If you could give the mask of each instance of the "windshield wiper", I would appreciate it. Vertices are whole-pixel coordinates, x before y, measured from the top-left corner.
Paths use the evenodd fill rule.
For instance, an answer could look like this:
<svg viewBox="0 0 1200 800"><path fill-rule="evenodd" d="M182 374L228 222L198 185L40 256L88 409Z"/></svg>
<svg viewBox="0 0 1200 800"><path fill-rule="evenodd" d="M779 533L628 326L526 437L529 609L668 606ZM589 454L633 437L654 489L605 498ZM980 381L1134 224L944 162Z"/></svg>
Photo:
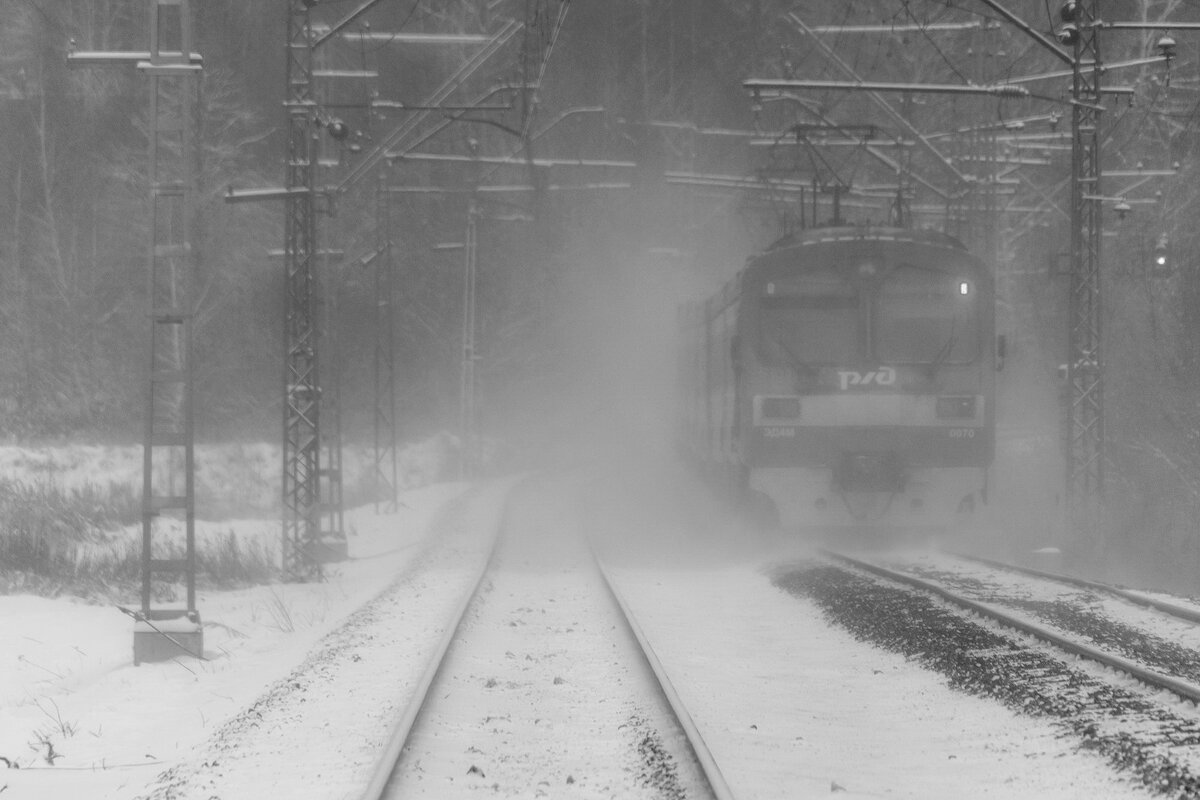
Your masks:
<svg viewBox="0 0 1200 800"><path fill-rule="evenodd" d="M783 340L776 338L774 340L787 357L789 364L796 373L797 381L804 383L814 382L818 376L817 369L795 354L793 350ZM797 386L798 389L803 387Z"/></svg>
<svg viewBox="0 0 1200 800"><path fill-rule="evenodd" d="M948 337L944 344L927 367L930 382L932 381L938 369L949 357L953 351L956 343L955 329L956 319L952 316L950 329Z"/></svg>

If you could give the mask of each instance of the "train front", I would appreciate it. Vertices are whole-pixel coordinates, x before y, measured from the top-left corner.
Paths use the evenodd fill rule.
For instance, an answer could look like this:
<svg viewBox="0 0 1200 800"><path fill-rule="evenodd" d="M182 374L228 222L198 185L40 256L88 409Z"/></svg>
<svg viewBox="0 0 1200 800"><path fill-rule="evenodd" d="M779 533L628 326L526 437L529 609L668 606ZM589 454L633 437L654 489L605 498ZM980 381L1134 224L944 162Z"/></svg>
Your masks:
<svg viewBox="0 0 1200 800"><path fill-rule="evenodd" d="M991 274L953 239L936 234L880 229L806 231L754 260L743 273L737 336L731 352L740 396L738 425L748 488L771 500L785 529L875 532L885 538L942 530L976 511L987 498L987 471L994 454L994 298Z"/></svg>

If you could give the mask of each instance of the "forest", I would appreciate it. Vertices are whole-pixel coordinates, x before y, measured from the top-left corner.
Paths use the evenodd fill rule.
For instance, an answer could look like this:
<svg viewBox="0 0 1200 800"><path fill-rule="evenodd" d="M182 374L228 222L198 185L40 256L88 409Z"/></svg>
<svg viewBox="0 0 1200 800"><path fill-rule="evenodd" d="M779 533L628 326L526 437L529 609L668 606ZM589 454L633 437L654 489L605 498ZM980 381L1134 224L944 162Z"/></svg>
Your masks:
<svg viewBox="0 0 1200 800"><path fill-rule="evenodd" d="M499 438L555 437L579 422L612 412L637 385L615 380L642 334L670 337L670 300L717 287L754 251L804 221L809 211L770 176L805 182L817 191L885 183L895 197L844 203L846 217L945 226L996 263L1000 319L1012 351L1000 425L1037 431L1044 451L1058 453L1066 341L1070 158L1070 78L1034 39L977 0L609 0L603 3L559 0L391 0L376 4L353 31L487 34L511 16L526 30L456 89L442 114L453 122L419 148L424 155L522 157L528 164L491 167L401 156L338 196L322 214L322 241L353 256L370 250L383 223L395 251L397 415L402 437L413 440L454 425L459 389L461 274L447 243L462 242L470 185L528 182L532 193L489 195L479 225L481 426ZM131 67L72 68L68 51L145 49L148 5L142 0L0 0L0 98L6 147L0 156L0 431L14 441L89 439L137 442L142 415L148 220L146 79ZM1154 59L1162 31L1105 31L1105 81L1130 91L1104 96L1103 170L1167 172L1151 179L1111 178L1105 185L1103 252L1108 518L1102 547L1187 573L1200 566L1194 523L1200 500L1200 276L1196 147L1200 84L1200 32L1178 30L1171 64ZM194 213L197 427L201 440L275 440L280 418L280 323L282 212L278 204L227 204L227 190L281 185L286 153L283 95L286 3L207 0L193 4L203 76L197 119L197 200ZM472 44L408 45L350 34L323 51L321 66L375 75L322 86L322 102L353 131L344 142L322 141L333 180L378 145L470 55ZM374 294L369 274L348 260L325 275L348 438L369 438ZM864 148L799 147L822 129L935 143L966 173L983 158L1006 165L994 195L973 194L973 208L939 208L917 176L944 183L948 173L921 147L906 147L890 168L864 157ZM1055 71L1020 97L898 93L888 116L863 93L829 89L764 104L741 85L748 78L864 79L977 85ZM1178 0L1100 1L1105 21L1199 21L1200 4ZM1003 5L1047 37L1061 24L1056 3L1011 0ZM649 327L614 315L644 293L663 301ZM332 24L360 3L324 0L311 8L315 24ZM609 167L534 166L533 157L613 162ZM756 189L719 187L711 176L735 176L763 184ZM466 111L488 95L508 101L507 111ZM380 215L377 185L401 186ZM1166 242L1170 268L1152 269L1155 247ZM747 147L747 130L786 146ZM588 184L629 184L627 189L580 189ZM688 187L680 175L711 177Z"/></svg>

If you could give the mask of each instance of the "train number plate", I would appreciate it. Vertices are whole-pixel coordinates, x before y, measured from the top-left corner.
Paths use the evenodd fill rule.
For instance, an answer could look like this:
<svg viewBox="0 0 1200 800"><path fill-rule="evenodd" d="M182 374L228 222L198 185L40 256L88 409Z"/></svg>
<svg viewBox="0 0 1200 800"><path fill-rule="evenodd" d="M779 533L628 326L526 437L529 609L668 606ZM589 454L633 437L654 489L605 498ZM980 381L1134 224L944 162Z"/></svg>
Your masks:
<svg viewBox="0 0 1200 800"><path fill-rule="evenodd" d="M951 439L970 439L975 437L976 433L976 429L972 428L950 428L948 432Z"/></svg>
<svg viewBox="0 0 1200 800"><path fill-rule="evenodd" d="M769 426L762 429L764 437L769 439L794 438L796 434L796 429L792 427L778 426Z"/></svg>

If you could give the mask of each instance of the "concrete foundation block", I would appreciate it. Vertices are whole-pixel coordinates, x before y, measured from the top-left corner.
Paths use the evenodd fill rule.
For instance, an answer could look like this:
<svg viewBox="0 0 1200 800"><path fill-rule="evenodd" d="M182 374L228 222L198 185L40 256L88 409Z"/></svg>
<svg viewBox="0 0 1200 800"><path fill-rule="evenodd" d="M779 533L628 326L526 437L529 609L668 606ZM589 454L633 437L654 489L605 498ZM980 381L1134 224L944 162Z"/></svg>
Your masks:
<svg viewBox="0 0 1200 800"><path fill-rule="evenodd" d="M151 612L151 618L136 620L134 626L133 658L134 665L164 661L183 656L184 657L203 658L203 630L198 615L194 612L159 618Z"/></svg>

